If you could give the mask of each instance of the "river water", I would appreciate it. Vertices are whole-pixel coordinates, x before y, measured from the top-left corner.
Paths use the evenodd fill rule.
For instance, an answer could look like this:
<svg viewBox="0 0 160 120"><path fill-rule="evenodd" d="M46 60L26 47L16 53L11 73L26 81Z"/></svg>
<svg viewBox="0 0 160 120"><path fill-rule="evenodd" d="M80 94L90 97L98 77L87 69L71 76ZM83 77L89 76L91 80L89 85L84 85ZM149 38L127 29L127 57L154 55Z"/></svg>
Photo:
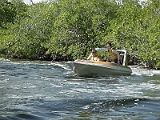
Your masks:
<svg viewBox="0 0 160 120"><path fill-rule="evenodd" d="M24 120L28 119L37 120L160 120L160 71L156 70L151 70L143 69L137 66L131 66L133 72L131 76L113 76L93 78L84 78L75 76L67 67L63 62L59 62L31 61L12 61L0 59L0 120Z"/></svg>

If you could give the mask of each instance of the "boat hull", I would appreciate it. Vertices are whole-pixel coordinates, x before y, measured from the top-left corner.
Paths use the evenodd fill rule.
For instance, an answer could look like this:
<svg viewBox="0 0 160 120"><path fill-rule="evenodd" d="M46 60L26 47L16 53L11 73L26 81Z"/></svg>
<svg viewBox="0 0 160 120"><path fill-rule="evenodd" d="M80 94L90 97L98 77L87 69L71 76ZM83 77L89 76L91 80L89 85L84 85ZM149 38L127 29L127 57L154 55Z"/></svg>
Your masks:
<svg viewBox="0 0 160 120"><path fill-rule="evenodd" d="M68 62L67 65L70 66L75 73L79 76L101 76L116 75L131 75L132 72L130 68L125 66L118 65L114 63L106 62L101 62L86 60L77 60L79 61Z"/></svg>

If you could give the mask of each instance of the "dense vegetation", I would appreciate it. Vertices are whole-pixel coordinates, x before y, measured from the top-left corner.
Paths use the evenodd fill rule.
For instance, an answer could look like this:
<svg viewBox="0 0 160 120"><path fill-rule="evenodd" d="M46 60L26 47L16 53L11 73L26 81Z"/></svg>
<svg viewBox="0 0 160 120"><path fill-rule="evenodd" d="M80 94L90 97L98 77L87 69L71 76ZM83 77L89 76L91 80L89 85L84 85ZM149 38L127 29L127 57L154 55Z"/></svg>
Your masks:
<svg viewBox="0 0 160 120"><path fill-rule="evenodd" d="M134 2L131 0L129 0L120 4L110 0L57 0L56 2L38 3L30 5L27 5L20 1L16 0L12 0L12 3L1 0L0 1L0 56L8 58L28 59L57 60L71 60L84 57L88 55L93 47L104 47L104 45L107 41L111 41L117 49L127 49L130 56L130 62L135 62L135 59L141 61L139 62L144 63L151 68L160 68L160 5L159 0L154 0L146 2L141 6L138 2Z"/></svg>

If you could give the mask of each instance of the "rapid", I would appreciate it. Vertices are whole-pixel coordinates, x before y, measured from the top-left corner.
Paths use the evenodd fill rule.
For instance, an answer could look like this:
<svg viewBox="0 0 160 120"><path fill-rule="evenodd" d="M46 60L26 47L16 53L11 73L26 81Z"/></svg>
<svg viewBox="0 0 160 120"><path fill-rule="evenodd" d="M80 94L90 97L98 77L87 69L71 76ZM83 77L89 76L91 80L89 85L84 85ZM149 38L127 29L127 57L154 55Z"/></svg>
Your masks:
<svg viewBox="0 0 160 120"><path fill-rule="evenodd" d="M23 120L27 119L38 120L120 120L124 119L143 120L160 120L160 70L153 70L145 69L141 67L137 66L130 66L133 72L131 76L112 76L91 78L79 77L74 74L65 64L64 62L57 62L35 61L12 61L4 59L0 59L0 120Z"/></svg>

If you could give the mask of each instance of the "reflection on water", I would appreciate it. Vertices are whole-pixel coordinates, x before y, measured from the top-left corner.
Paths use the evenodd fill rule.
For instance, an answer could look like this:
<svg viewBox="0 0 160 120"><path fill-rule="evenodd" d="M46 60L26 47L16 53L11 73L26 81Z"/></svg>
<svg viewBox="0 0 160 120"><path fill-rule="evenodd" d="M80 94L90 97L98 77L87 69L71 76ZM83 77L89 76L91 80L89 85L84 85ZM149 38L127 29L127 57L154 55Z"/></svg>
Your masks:
<svg viewBox="0 0 160 120"><path fill-rule="evenodd" d="M0 120L8 120L6 119L17 120L31 119L40 120L61 120L78 120L82 119L91 120L107 120L134 119L141 119L156 120L160 119L160 114L159 110L160 106L160 73L159 71L143 69L131 66L133 71L131 76L114 76L91 78L85 78L76 76L75 74L66 67L64 63L57 62L53 63L42 61L33 61L35 62L26 61L10 62L12 61L0 60Z"/></svg>

